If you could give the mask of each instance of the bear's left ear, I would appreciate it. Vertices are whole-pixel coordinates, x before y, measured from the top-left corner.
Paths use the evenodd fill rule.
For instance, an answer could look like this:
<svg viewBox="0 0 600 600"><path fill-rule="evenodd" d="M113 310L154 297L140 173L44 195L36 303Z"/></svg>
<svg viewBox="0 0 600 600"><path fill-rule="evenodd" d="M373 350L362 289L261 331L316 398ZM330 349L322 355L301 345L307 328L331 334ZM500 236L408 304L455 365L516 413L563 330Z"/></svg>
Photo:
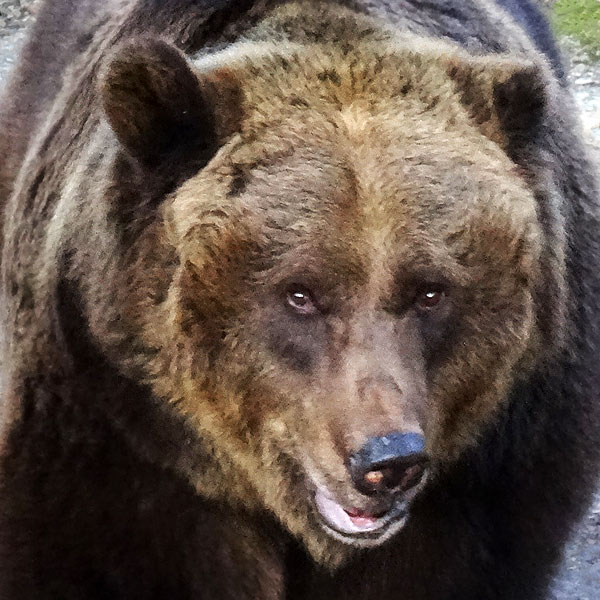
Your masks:
<svg viewBox="0 0 600 600"><path fill-rule="evenodd" d="M462 102L467 108L481 129L487 136L500 144L516 163L526 158L528 147L535 142L542 129L548 106L548 78L542 66L525 62L517 62L509 59L487 58L465 60L451 60L448 66L448 73L455 83Z"/></svg>
<svg viewBox="0 0 600 600"><path fill-rule="evenodd" d="M218 76L202 78L195 74L190 63L183 53L164 41L142 38L133 40L119 47L108 62L101 78L100 88L103 107L108 121L116 136L127 152L145 166L154 168L167 158L178 157L194 152L194 156L208 161L216 151L225 126L232 128L232 120L240 119L240 96L233 82Z"/></svg>

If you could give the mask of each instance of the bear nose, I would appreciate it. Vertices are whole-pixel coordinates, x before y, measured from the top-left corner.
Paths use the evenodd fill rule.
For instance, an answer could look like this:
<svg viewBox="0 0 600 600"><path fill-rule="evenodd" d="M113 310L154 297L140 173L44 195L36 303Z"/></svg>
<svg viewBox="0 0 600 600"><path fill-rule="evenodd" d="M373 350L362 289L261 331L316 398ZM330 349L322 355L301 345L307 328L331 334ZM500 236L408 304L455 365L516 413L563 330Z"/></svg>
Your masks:
<svg viewBox="0 0 600 600"><path fill-rule="evenodd" d="M370 438L362 448L350 457L349 464L351 477L357 489L363 493L368 495L380 492L405 492L417 485L424 475L427 459L425 452L425 441L423 435L416 433L407 433L393 432L388 435Z"/></svg>

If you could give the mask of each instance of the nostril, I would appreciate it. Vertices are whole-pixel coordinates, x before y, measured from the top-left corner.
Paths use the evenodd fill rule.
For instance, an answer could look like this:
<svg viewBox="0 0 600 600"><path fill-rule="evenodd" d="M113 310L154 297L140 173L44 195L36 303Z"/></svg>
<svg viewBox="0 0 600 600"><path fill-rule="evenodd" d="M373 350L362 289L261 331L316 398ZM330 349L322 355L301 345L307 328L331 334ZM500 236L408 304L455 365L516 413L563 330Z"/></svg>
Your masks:
<svg viewBox="0 0 600 600"><path fill-rule="evenodd" d="M410 464L399 462L383 468L381 472L383 476L378 485L378 490L397 491L407 491L418 484L422 478L425 470L424 463Z"/></svg>
<svg viewBox="0 0 600 600"><path fill-rule="evenodd" d="M364 477L366 483L373 486L377 486L383 483L385 478L383 471L379 470L373 470L375 471L370 471L365 474Z"/></svg>
<svg viewBox="0 0 600 600"><path fill-rule="evenodd" d="M355 477L355 483L360 491L364 493L370 494L378 492L394 492L407 491L418 484L424 476L426 459L414 464L399 461L389 464L380 466L379 469L356 475L363 478L359 481Z"/></svg>
<svg viewBox="0 0 600 600"><path fill-rule="evenodd" d="M425 464L416 464L409 468L405 471L399 485L401 490L405 491L417 485L422 479L425 472Z"/></svg>
<svg viewBox="0 0 600 600"><path fill-rule="evenodd" d="M386 436L370 438L360 451L354 454L350 459L350 472L357 489L366 494L407 491L415 486L422 480L427 462L424 439L422 435L415 433L393 433Z"/></svg>

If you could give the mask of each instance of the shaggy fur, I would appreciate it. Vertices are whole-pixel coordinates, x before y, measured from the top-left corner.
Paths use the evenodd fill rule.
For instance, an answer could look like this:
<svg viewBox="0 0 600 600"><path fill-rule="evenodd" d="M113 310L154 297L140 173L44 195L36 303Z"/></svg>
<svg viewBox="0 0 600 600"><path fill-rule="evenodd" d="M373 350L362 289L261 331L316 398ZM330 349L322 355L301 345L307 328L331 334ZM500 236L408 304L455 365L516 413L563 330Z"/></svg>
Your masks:
<svg viewBox="0 0 600 600"><path fill-rule="evenodd" d="M550 61L558 77L563 81L565 80L565 75L560 54L552 35L551 29L540 8L534 0L497 0L497 3L510 13L510 14L525 30L534 42L538 49L545 54Z"/></svg>
<svg viewBox="0 0 600 600"><path fill-rule="evenodd" d="M47 0L0 107L0 204L2 208L3 382L0 439L0 597L7 600L137 598L322 599L531 600L543 598L572 524L586 507L598 469L599 365L598 190L560 73L560 63L542 22L522 3L514 17L489 0L422 2L111 0L104 3ZM352 481L347 462L368 440L393 431L421 432L426 440L427 474L407 499L404 516L388 523L382 533L349 538L325 523L313 499L322 488L344 507L373 515L389 509L380 496L363 494ZM293 293L309 298L308 308L293 305Z"/></svg>

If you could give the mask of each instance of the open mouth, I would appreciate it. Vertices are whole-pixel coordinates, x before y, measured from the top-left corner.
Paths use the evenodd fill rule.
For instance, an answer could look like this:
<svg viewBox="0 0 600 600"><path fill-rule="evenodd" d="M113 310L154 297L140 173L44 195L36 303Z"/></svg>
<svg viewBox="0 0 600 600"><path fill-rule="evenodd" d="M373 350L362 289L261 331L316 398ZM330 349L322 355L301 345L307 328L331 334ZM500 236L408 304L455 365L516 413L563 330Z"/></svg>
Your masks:
<svg viewBox="0 0 600 600"><path fill-rule="evenodd" d="M400 500L394 503L388 510L373 514L353 508L351 509L345 508L331 498L329 494L321 488L317 488L314 498L316 507L323 525L339 535L334 537L355 539L360 538L379 538L385 534L393 524L398 526L393 529L399 529L402 524L407 512L407 506L405 502Z"/></svg>

